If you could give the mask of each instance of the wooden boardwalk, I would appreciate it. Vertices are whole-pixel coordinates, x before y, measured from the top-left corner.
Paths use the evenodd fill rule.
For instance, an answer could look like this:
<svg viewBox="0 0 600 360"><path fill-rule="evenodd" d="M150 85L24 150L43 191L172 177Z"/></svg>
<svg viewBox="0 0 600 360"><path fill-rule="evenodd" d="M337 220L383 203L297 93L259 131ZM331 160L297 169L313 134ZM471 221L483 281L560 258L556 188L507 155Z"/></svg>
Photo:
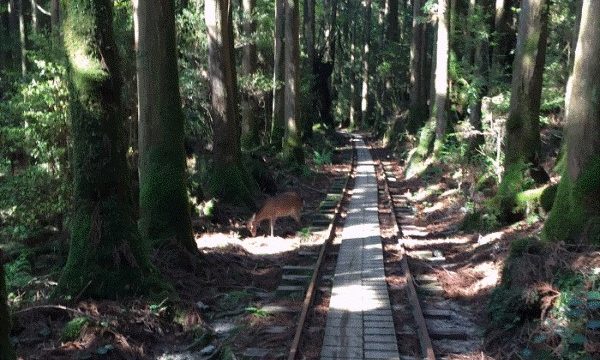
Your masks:
<svg viewBox="0 0 600 360"><path fill-rule="evenodd" d="M391 308L385 279L382 246L378 219L377 190L374 163L367 147L359 137L355 137L357 155L356 180L348 208L348 215L345 222L333 283L332 294L327 320L325 335L321 356L322 360L342 359L346 360L357 359L399 359Z"/></svg>

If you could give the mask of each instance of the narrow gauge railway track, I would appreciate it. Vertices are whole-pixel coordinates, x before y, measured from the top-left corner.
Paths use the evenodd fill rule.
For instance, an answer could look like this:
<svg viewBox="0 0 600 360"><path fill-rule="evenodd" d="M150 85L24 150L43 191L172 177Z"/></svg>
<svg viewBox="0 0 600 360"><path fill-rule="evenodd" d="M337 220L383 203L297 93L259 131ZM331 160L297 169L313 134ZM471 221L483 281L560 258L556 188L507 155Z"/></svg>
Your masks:
<svg viewBox="0 0 600 360"><path fill-rule="evenodd" d="M397 324L397 337L399 345L418 339L419 354L409 353L400 353L400 359L436 359L450 358L454 356L478 353L482 344L477 325L473 322L470 310L451 299L446 299L444 289L437 279L436 272L454 265L443 254L449 243L439 238L439 234L430 234L425 226L417 226L417 217L415 205L407 195L399 180L399 173L390 161L383 162L378 159L377 164L379 179L379 198L384 208L389 208L397 241L395 245L397 257L396 262L401 264L399 273L403 275L406 281L404 288L406 303L396 304L395 309L398 313L411 311L413 322L409 325Z"/></svg>
<svg viewBox="0 0 600 360"><path fill-rule="evenodd" d="M268 313L282 315L286 319L281 323L293 325L272 326L259 331L274 339L269 346L258 347L252 345L241 348L241 359L297 359L303 357L312 350L317 351L320 345L309 339L307 348L303 346L307 339L315 335L314 327L310 328L305 325L312 320L312 310L315 300L327 297L333 275L331 266L335 261L337 255L333 241L340 229L344 203L349 189L353 182L352 178L356 160L356 151L353 142L349 141L351 145L350 158L343 162L351 164L350 169L346 176L335 178L329 188L325 199L320 202L318 207L311 217L309 230L323 239L317 251L311 250L306 251L300 250L299 254L305 260L300 264L290 264L282 266L282 274L280 284L274 293L265 293L258 295L265 298L260 304L260 309ZM290 299L287 305L277 305L286 299Z"/></svg>

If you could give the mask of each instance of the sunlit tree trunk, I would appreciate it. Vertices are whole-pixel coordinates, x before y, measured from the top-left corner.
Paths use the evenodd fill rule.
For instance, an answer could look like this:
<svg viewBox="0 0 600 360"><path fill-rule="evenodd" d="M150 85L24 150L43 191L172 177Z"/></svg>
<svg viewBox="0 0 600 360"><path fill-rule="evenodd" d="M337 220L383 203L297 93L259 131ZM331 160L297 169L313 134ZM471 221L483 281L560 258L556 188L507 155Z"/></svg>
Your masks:
<svg viewBox="0 0 600 360"><path fill-rule="evenodd" d="M275 10L274 55L273 91L273 99L272 122L270 140L271 145L277 150L281 149L285 129L284 108L284 41L285 19L285 0L276 0Z"/></svg>
<svg viewBox="0 0 600 360"><path fill-rule="evenodd" d="M174 239L188 250L195 251L196 247L193 238L186 184L186 166L184 144L184 117L181 106L175 36L175 17L174 0L134 0L134 20L137 51L138 129L140 208L139 226L142 237L151 241L153 245L160 246L165 241Z"/></svg>
<svg viewBox="0 0 600 360"><path fill-rule="evenodd" d="M371 27L371 17L372 7L371 0L363 0L364 22L364 36L362 58L362 77L361 100L361 123L364 127L369 121L369 87L370 83L369 79L370 75L370 65Z"/></svg>
<svg viewBox="0 0 600 360"><path fill-rule="evenodd" d="M549 6L547 0L523 0L519 20L519 34L513 69L513 77L509 113L506 125L504 173L498 194L504 216L509 216L513 209L517 192L523 190L523 185L526 180L525 169L529 169L529 175L536 183L541 184L549 180L548 175L540 164L540 132L539 117L543 72L545 60Z"/></svg>
<svg viewBox="0 0 600 360"><path fill-rule="evenodd" d="M420 173L425 167L424 163L426 159L430 154L433 145L433 153L434 157L438 155L443 145L447 123L447 117L446 108L448 89L448 67L449 45L449 10L447 0L439 0L437 11L437 36L435 56L434 62L435 70L433 74L433 90L430 114L429 119L421 129L417 147L409 159L407 170L407 176L411 177Z"/></svg>
<svg viewBox="0 0 600 360"><path fill-rule="evenodd" d="M242 25L242 29L246 42L242 50L242 64L241 71L244 76L249 77L255 76L257 71L257 48L255 40L257 24L254 18L255 14L256 0L243 0L242 3L244 18ZM241 105L242 115L242 147L250 149L260 145L260 126L259 107L257 97L252 93L244 92Z"/></svg>
<svg viewBox="0 0 600 360"><path fill-rule="evenodd" d="M122 83L117 49L112 30L112 0L71 0L66 3L66 16L64 30L64 41L70 66L71 89L70 116L72 120L74 189L74 201L71 219L71 240L68 258L56 291L57 295L104 297L112 298L123 295L164 289L148 259L147 247L140 238L133 214L129 174L126 160L127 140L121 101Z"/></svg>
<svg viewBox="0 0 600 360"><path fill-rule="evenodd" d="M286 124L285 131L285 137L283 147L286 158L297 163L304 163L304 156L301 139L301 133L302 125L300 122L299 109L299 93L300 89L299 78L299 17L299 9L298 0L285 0L285 12L286 16L285 31L285 102L284 111Z"/></svg>
<svg viewBox="0 0 600 360"><path fill-rule="evenodd" d="M600 194L600 79L598 75L600 71L600 29L597 21L600 17L600 2L593 0L584 0L581 13L581 20L572 75L569 80L566 99L566 117L565 132L567 165L560 182L555 201L544 228L544 236L551 241L564 241L570 243L589 243L600 244L600 207L598 203L598 194Z"/></svg>
<svg viewBox="0 0 600 360"><path fill-rule="evenodd" d="M431 80L426 72L426 52L427 48L426 35L426 24L420 22L424 15L422 10L423 0L413 0L413 11L412 32L410 56L410 108L407 129L411 134L416 134L426 120L428 111L427 106L427 82Z"/></svg>
<svg viewBox="0 0 600 360"><path fill-rule="evenodd" d="M10 334L11 326L10 315L7 300L7 293L5 281L5 276L2 250L0 250L0 359L5 360L12 360L16 359L16 355L10 341Z"/></svg>
<svg viewBox="0 0 600 360"><path fill-rule="evenodd" d="M259 190L253 178L249 175L242 162L240 145L241 127L237 110L238 98L238 93L233 45L233 25L231 0L205 0L205 19L208 35L208 73L210 81L211 97L210 111L213 122L213 143L214 167L211 176L211 190L217 197L230 202L243 203L254 207L254 194Z"/></svg>
<svg viewBox="0 0 600 360"><path fill-rule="evenodd" d="M360 105L360 97L359 90L360 88L358 80L357 71L359 67L357 62L360 58L358 55L359 51L358 40L358 26L356 21L352 21L352 25L350 51L349 49L350 57L349 62L350 70L349 81L350 85L349 112L349 125L352 130L358 127L360 122L360 113L359 109ZM352 7L352 13L356 15L357 11Z"/></svg>
<svg viewBox="0 0 600 360"><path fill-rule="evenodd" d="M447 113L446 109L448 92L448 76L449 44L450 40L449 31L449 17L450 11L447 0L438 0L437 39L436 59L435 82L435 96L432 103L431 110L431 117L436 117L436 128L434 150L434 156L438 155L443 145L446 134L447 120Z"/></svg>

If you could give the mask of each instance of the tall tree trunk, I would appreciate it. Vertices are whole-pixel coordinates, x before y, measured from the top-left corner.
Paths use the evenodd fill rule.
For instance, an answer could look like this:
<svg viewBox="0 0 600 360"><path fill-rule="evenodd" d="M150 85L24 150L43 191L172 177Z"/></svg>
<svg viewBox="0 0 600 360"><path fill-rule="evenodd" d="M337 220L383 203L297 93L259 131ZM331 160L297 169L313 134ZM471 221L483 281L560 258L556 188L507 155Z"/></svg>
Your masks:
<svg viewBox="0 0 600 360"><path fill-rule="evenodd" d="M600 2L596 0L583 0L581 20L573 70L569 81L566 99L566 121L565 130L567 166L561 180L553 207L545 224L543 236L552 241L565 241L571 243L589 243L600 244L600 207L597 200L600 189L600 79L598 75L600 71L600 30L597 21L600 16Z"/></svg>
<svg viewBox="0 0 600 360"><path fill-rule="evenodd" d="M230 0L205 0L205 19L208 35L208 70L211 92L211 105L210 110L213 121L213 142L214 168L211 177L211 191L217 196L226 201L254 206L254 196L258 191L258 187L254 180L248 173L241 160L241 150L240 145L241 129L239 117L237 112L238 94L234 56L233 43L232 5Z"/></svg>
<svg viewBox="0 0 600 360"><path fill-rule="evenodd" d="M439 0L437 11L437 27L436 44L434 64L435 68L432 74L433 86L432 100L429 119L421 129L417 147L410 157L406 172L408 177L412 177L422 172L425 168L425 161L432 149L434 157L438 155L444 143L447 121L446 107L448 90L448 68L449 46L449 9L447 0Z"/></svg>
<svg viewBox="0 0 600 360"><path fill-rule="evenodd" d="M477 93L475 97L469 105L469 122L474 132L468 141L467 157L473 157L485 142L482 125L482 99L488 93L489 87L489 70L490 66L489 53L490 46L488 38L478 35L478 32L489 33L489 29L492 24L484 23L483 28L477 28L475 24L471 25L468 30L469 38L474 45L471 51L472 55L474 72L473 76L473 80L476 84L480 84L477 88ZM486 3L479 3L475 0L469 0L469 13L473 15L485 13L487 8Z"/></svg>
<svg viewBox="0 0 600 360"><path fill-rule="evenodd" d="M336 45L337 9L338 0L328 1L324 2L325 12L325 18L324 22L325 34L325 41L323 53L319 58L315 58L313 64L313 70L315 77L315 82L314 86L315 92L319 106L320 121L331 129L335 126L332 114L332 88L335 92L333 85L333 77L335 66Z"/></svg>
<svg viewBox="0 0 600 360"><path fill-rule="evenodd" d="M362 79L361 102L361 122L362 126L367 125L369 118L369 87L370 83L369 79L370 75L370 67L371 25L372 0L364 0L363 4L364 8L364 35L362 59Z"/></svg>
<svg viewBox="0 0 600 360"><path fill-rule="evenodd" d="M413 9L412 32L410 56L410 109L407 130L412 134L416 134L427 118L428 109L427 108L427 101L428 97L427 90L429 78L426 73L427 64L426 52L427 48L426 33L426 24L421 23L420 19L424 16L422 9L423 4L423 0L413 0Z"/></svg>
<svg viewBox="0 0 600 360"><path fill-rule="evenodd" d="M512 9L515 0L496 0L494 23L494 32L492 38L495 45L492 50L492 66L491 73L493 81L509 81L512 71L511 67L513 63L513 49L515 49L516 39L516 30L513 26L514 18L514 13Z"/></svg>
<svg viewBox="0 0 600 360"><path fill-rule="evenodd" d="M18 17L19 25L19 33L20 55L20 64L21 74L23 77L26 75L27 71L26 44L27 42L25 18L24 0L17 0Z"/></svg>
<svg viewBox="0 0 600 360"><path fill-rule="evenodd" d="M550 179L540 163L540 135L539 116L543 74L548 28L549 2L545 0L523 0L519 20L519 34L513 69L512 87L509 113L506 125L504 173L503 179L500 185L498 194L501 204L503 214L509 216L512 212L516 197L516 192L522 190L525 177L523 170L529 168L529 175L538 184L543 184Z"/></svg>
<svg viewBox="0 0 600 360"><path fill-rule="evenodd" d="M117 49L112 30L113 8L111 0L72 0L65 3L66 13L64 33L64 41L71 69L71 109L73 144L74 206L71 222L71 241L69 255L56 291L58 295L105 297L113 298L121 295L166 289L148 259L147 248L139 236L132 209L132 198L126 158L127 143L121 100L122 83Z"/></svg>
<svg viewBox="0 0 600 360"><path fill-rule="evenodd" d="M311 81L311 91L308 95L310 104L314 103L320 100L316 94L318 90L317 78L319 65L316 63L315 50L315 0L304 0L305 9L304 16L304 42L307 55L307 68L311 76L310 83ZM302 138L306 140L312 137L313 116L310 114L304 114L302 121ZM328 84L326 79L326 81L324 85Z"/></svg>
<svg viewBox="0 0 600 360"><path fill-rule="evenodd" d="M61 15L60 10L60 0L50 0L51 2L51 27L53 34L59 34L60 32Z"/></svg>
<svg viewBox="0 0 600 360"><path fill-rule="evenodd" d="M149 240L156 248L166 241L174 239L189 251L197 251L193 237L186 185L186 167L184 143L184 118L180 98L175 29L175 15L174 0L134 0L134 22L135 26L138 103L138 132L140 199L139 203L140 211L139 227L142 237Z"/></svg>
<svg viewBox="0 0 600 360"><path fill-rule="evenodd" d="M37 7L36 0L30 0L31 14L31 32L35 35L38 31L38 11Z"/></svg>
<svg viewBox="0 0 600 360"><path fill-rule="evenodd" d="M299 108L299 92L300 90L299 77L299 9L298 0L285 0L285 12L286 16L285 31L285 106L284 111L286 123L284 145L283 149L287 159L299 164L304 163L304 156L301 139L301 134L302 124L300 123Z"/></svg>
<svg viewBox="0 0 600 360"><path fill-rule="evenodd" d="M0 71L5 71L10 69L10 46L11 42L10 40L9 23L8 0L0 0ZM2 95L0 93L0 98Z"/></svg>
<svg viewBox="0 0 600 360"><path fill-rule="evenodd" d="M360 48L358 45L358 28L357 21L353 21L352 24L351 38L350 53L350 77L349 75L350 88L349 125L351 129L355 129L359 126L360 120L360 95L359 90L360 88L357 73L359 66L359 54ZM359 12L353 6L351 12L356 16Z"/></svg>
<svg viewBox="0 0 600 360"><path fill-rule="evenodd" d="M10 315L7 300L7 293L5 281L4 263L3 261L4 255L1 249L0 252L0 359L5 360L16 360L16 355L10 341L10 334L11 326Z"/></svg>
<svg viewBox="0 0 600 360"><path fill-rule="evenodd" d="M256 25L255 14L256 0L242 0L244 18L242 26L242 30L246 40L242 53L242 66L241 71L243 76L250 77L255 76L257 71L257 48L255 40L257 24ZM259 107L258 101L255 94L251 92L245 91L242 96L242 102L241 106L242 114L242 147L248 149L257 147L261 144L260 135L260 126Z"/></svg>
<svg viewBox="0 0 600 360"><path fill-rule="evenodd" d="M281 149L285 130L284 107L284 41L285 19L285 0L276 0L275 10L274 55L273 90L273 98L272 123L270 141L271 145L277 150Z"/></svg>
<svg viewBox="0 0 600 360"><path fill-rule="evenodd" d="M446 111L448 91L448 72L449 50L450 37L449 28L450 23L449 19L450 11L448 0L438 0L437 39L436 60L435 83L435 97L432 105L431 116L436 118L436 134L434 148L434 156L438 156L443 146L445 138L447 125L447 111Z"/></svg>

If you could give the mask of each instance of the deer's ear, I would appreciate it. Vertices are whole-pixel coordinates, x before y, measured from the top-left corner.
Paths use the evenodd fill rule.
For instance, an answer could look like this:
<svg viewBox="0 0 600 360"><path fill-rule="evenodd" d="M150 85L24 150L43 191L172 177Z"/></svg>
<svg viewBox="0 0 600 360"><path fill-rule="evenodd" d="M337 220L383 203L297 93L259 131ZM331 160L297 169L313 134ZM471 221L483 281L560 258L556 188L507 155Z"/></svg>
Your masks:
<svg viewBox="0 0 600 360"><path fill-rule="evenodd" d="M252 221L254 221L256 217L256 214L253 214L251 220Z"/></svg>

